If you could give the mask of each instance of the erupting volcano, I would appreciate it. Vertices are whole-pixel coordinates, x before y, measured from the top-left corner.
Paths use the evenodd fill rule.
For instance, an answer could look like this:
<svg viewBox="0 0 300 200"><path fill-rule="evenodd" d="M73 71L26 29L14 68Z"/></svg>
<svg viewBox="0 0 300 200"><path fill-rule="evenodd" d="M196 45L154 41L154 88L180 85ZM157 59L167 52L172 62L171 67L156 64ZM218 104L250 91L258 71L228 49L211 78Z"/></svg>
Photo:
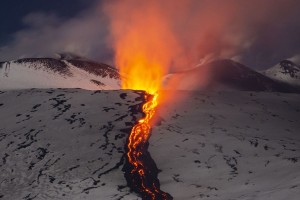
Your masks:
<svg viewBox="0 0 300 200"><path fill-rule="evenodd" d="M123 89L134 89L139 90L141 89L145 91L145 96L144 103L142 106L142 110L144 114L143 118L139 120L137 124L132 127L126 146L127 151L126 158L126 162L123 169L125 172L125 177L129 186L130 186L132 190L140 194L145 199L153 199L151 200L161 199L166 200L173 199L169 194L160 190L160 186L158 178L158 170L155 163L148 152L148 140L150 136L151 128L151 121L153 118L159 102L158 99L159 95L158 88L159 90L162 71L160 67L154 67L144 70L144 64L140 65L139 60L133 61L131 67L124 67L128 72L132 72L130 79L124 79L122 83Z"/></svg>
<svg viewBox="0 0 300 200"><path fill-rule="evenodd" d="M123 79L122 84L123 89L141 90L145 91L145 102L142 108L145 115L132 129L126 147L127 151L127 161L124 167L125 175L127 181L132 190L142 195L143 199L173 199L170 195L161 191L158 178L157 178L158 170L148 151L148 140L150 135L151 125L151 120L155 114L155 110L161 100L159 98L159 91L162 87L162 81L172 63L172 55L177 55L179 48L176 38L172 33L169 23L165 20L165 12L163 8L159 6L159 2L154 1L150 4L139 4L139 9L132 10L132 6L135 5L135 1L119 1L118 3L109 5L105 8L111 21L111 34L113 41L113 45L115 52L115 64L119 69Z"/></svg>
<svg viewBox="0 0 300 200"><path fill-rule="evenodd" d="M159 171L156 166L148 151L148 140L150 136L151 128L151 122L155 114L159 101L159 90L161 87L161 82L164 72L157 59L149 59L147 52L143 52L136 50L137 53L128 54L124 48L119 48L118 54L118 58L120 70L121 72L130 75L122 80L122 89L145 90L144 104L142 106L142 110L144 114L143 118L139 120L137 124L132 127L126 146L126 162L123 169L125 173L125 177L129 186L130 186L132 190L141 195L143 199L153 199L151 200L161 199L166 200L173 199L169 194L160 190L160 184L157 177ZM125 38L126 41L129 38Z"/></svg>
<svg viewBox="0 0 300 200"><path fill-rule="evenodd" d="M150 136L151 126L151 121L154 115L159 102L158 100L159 94L158 92L161 87L161 82L164 72L156 56L149 58L154 53L148 52L150 48L143 48L143 43L139 44L135 48L128 50L122 47L125 45L121 43L121 48L117 48L117 61L118 61L121 73L127 74L129 76L122 80L122 88L124 89L145 90L145 102L141 108L145 115L131 130L126 147L127 150L126 163L124 167L125 175L127 181L132 190L142 195L143 199L173 199L170 195L161 191L159 181L157 177L158 173L158 170L148 151L148 140ZM130 40L136 36L135 34L124 38L125 44L127 44L127 40ZM128 55L128 51L132 53Z"/></svg>

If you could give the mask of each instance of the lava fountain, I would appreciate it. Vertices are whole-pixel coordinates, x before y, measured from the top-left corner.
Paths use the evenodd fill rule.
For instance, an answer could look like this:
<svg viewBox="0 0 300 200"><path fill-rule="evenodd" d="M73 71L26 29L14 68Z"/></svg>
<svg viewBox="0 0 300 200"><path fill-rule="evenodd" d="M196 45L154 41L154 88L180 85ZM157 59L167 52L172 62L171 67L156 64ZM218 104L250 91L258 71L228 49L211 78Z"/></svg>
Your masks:
<svg viewBox="0 0 300 200"><path fill-rule="evenodd" d="M124 89L145 90L144 103L142 106L142 110L145 116L139 120L137 124L135 124L131 130L126 146L127 153L126 154L126 162L123 169L125 173L125 177L129 186L130 186L132 190L141 195L144 200L166 200L173 199L169 194L160 190L160 184L157 177L159 171L148 150L149 143L148 142L150 136L152 123L151 122L155 114L157 106L159 105L159 90L161 87L161 82L164 72L163 68L159 64L156 59L149 59L146 54L147 52L136 51L137 53L132 52L128 55L128 50L123 52L121 47L117 53L117 60L125 61L119 65L121 73L128 75L122 81L122 88Z"/></svg>
<svg viewBox="0 0 300 200"><path fill-rule="evenodd" d="M158 65L152 65L141 62L137 59L127 68L128 72L126 73L133 73L125 79L122 82L123 89L145 90L144 104L142 106L142 110L144 114L143 118L139 120L137 124L132 127L126 146L127 151L126 156L126 162L123 169L125 173L125 177L129 186L130 186L132 190L141 195L144 200L148 199L155 200L166 200L173 199L169 194L160 190L160 184L157 177L159 171L148 150L149 143L148 142L151 131L151 121L155 115L156 109L159 103L159 92L162 70Z"/></svg>
<svg viewBox="0 0 300 200"><path fill-rule="evenodd" d="M140 194L145 199L173 199L170 195L160 190L160 185L157 176L159 171L157 168L148 151L148 140L150 136L152 121L156 111L157 106L162 102L162 98L159 92L161 90L163 77L168 73L169 68L172 64L174 55L178 54L180 48L169 24L165 19L166 9L160 6L162 1L150 1L122 0L106 5L105 11L110 20L110 37L115 53L115 65L118 67L123 78L122 83L122 88L126 89L141 90L145 91L145 101L142 107L144 115L132 129L126 145L126 162L124 166L125 177L132 190Z"/></svg>
<svg viewBox="0 0 300 200"><path fill-rule="evenodd" d="M158 170L148 151L148 140L150 136L151 128L151 121L155 114L156 109L159 103L159 91L163 74L163 69L155 59L154 60L148 59L142 50L136 50L137 53L132 52L128 54L129 52L120 50L117 54L117 60L125 61L126 65L123 64L119 65L121 73L127 75L126 79L122 80L122 88L124 89L145 90L145 102L142 107L145 116L134 125L129 136L127 144L126 164L124 166L125 176L128 183L132 190L140 194L145 199L150 199L154 200L161 199L163 200L172 199L170 195L160 190L160 185L157 177L158 173ZM137 36L130 36L133 37Z"/></svg>

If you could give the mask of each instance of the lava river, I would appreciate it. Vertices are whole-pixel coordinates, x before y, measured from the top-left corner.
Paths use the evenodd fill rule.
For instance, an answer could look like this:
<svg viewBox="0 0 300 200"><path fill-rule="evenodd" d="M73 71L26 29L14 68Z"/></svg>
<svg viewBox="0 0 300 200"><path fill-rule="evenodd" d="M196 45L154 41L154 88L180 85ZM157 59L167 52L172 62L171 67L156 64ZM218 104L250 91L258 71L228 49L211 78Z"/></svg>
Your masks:
<svg viewBox="0 0 300 200"><path fill-rule="evenodd" d="M164 192L160 190L160 185L159 181L157 177L159 171L148 150L149 145L148 140L150 136L151 128L150 122L154 115L158 104L157 97L158 99L158 94L151 95L147 93L145 95L145 101L142 107L142 109L145 115L142 119L140 119L136 125L134 125L129 136L126 146L127 151L126 156L126 162L123 169L125 173L125 177L130 188L135 192L141 195L144 200L168 200L173 199L169 194Z"/></svg>

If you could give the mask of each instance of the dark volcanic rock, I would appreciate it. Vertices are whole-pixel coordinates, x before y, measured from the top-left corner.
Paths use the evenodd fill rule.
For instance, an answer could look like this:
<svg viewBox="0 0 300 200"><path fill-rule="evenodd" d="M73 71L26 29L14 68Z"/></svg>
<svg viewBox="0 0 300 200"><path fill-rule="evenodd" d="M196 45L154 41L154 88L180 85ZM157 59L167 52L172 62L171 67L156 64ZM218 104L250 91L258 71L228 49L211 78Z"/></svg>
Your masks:
<svg viewBox="0 0 300 200"><path fill-rule="evenodd" d="M187 90L227 90L250 91L264 91L273 92L296 93L300 93L300 87L288 84L271 78L252 69L234 61L226 59L222 60L216 60L193 69L177 73L175 73L165 80L169 81L173 79L179 84L180 89Z"/></svg>
<svg viewBox="0 0 300 200"><path fill-rule="evenodd" d="M210 75L212 78L212 84L224 84L231 87L239 90L252 91L263 91L282 92L286 92L291 93L296 92L300 93L300 88L295 87L281 82L276 81L257 72L239 63L235 62L231 60L220 60L209 63L206 67L209 69Z"/></svg>
<svg viewBox="0 0 300 200"><path fill-rule="evenodd" d="M106 77L118 79L120 78L120 76L117 70L117 69L114 68L108 65L102 63L98 63L90 61L82 60L69 60L67 61L76 67L84 70L90 73L97 75L97 76Z"/></svg>
<svg viewBox="0 0 300 200"><path fill-rule="evenodd" d="M300 72L300 67L296 65L296 64L291 61L287 60L284 60L280 62L280 67L283 71L280 72L284 74L288 74L291 76L289 77L295 78L299 78L297 74Z"/></svg>
<svg viewBox="0 0 300 200"><path fill-rule="evenodd" d="M173 199L171 195L167 193L160 190L160 183L158 177L159 170L156 165L149 152L148 153L149 141L140 140L136 147L131 154L128 150L134 146L130 145L130 138L132 133L130 128L128 131L128 138L125 146L126 154L125 158L127 158L123 167L124 175L127 181L128 186L135 192L141 195L143 200L151 200L155 199L160 200L171 200ZM142 100L145 102L141 104L131 107L131 113L142 112L143 104L149 99L147 98ZM138 167L135 166L134 163L130 162L130 157L136 159L137 163L138 163ZM131 138L138 138L138 135L135 135ZM142 131L140 132L144 134L146 132ZM131 141L132 143L137 142L135 141ZM143 174L139 171L142 170ZM130 154L132 156L127 156ZM140 124L137 125L140 126Z"/></svg>
<svg viewBox="0 0 300 200"><path fill-rule="evenodd" d="M72 76L72 74L68 67L63 61L52 58L22 58L24 59L19 59L15 61L15 63L22 64L29 64L29 66L35 69L39 69L42 66L46 67L46 68L63 75Z"/></svg>

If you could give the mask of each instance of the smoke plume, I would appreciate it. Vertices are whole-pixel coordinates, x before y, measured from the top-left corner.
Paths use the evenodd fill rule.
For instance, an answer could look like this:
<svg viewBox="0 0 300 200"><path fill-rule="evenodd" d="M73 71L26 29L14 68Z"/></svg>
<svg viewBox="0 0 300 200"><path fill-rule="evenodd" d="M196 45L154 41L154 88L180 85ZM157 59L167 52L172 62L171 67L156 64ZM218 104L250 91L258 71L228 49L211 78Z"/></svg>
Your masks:
<svg viewBox="0 0 300 200"><path fill-rule="evenodd" d="M46 56L54 52L69 51L99 60L113 60L112 52L117 53L116 46L116 39L132 29L129 25L138 23L144 30L136 36L136 43L147 30L152 31L153 25L156 30L156 37L148 38L148 42L143 45L151 45L151 51L164 51L167 55L167 69L176 70L188 67L189 68L201 63L218 58L230 58L241 62L251 67L260 68L270 67L281 60L300 54L300 13L300 2L296 0L257 0L247 1L225 0L168 0L164 1L156 0L141 1L137 0L120 0L108 1L99 1L98 5L88 10L78 14L77 18L69 19L61 19L54 14L40 13L29 14L24 20L27 28L14 33L14 40L5 46L0 47L0 59L3 60L25 56ZM154 19L161 22L158 26L151 23Z"/></svg>
<svg viewBox="0 0 300 200"><path fill-rule="evenodd" d="M164 51L167 55L172 64L170 67L176 70L188 67L214 59L219 58L230 58L238 61L252 63L249 65L262 65L273 62L274 63L299 51L299 47L300 41L298 36L300 29L299 27L300 21L298 14L299 2L291 0L283 1L277 0L267 1L261 1L257 0L251 1L220 0L210 1L205 0L171 1L158 1L152 0L148 1L124 0L111 3L106 11L111 20L113 41L118 39L128 32L135 29L134 23L138 21L143 32L154 31L158 34L167 30L168 35L161 38L142 38L149 41L152 46L156 46L151 42L160 43L152 51L158 51L165 47ZM149 35L142 33L136 36L136 42L139 42L140 37L146 37ZM157 25L148 23L150 19L157 20ZM171 39L177 41L170 44L168 43ZM161 39L157 41L154 39Z"/></svg>

